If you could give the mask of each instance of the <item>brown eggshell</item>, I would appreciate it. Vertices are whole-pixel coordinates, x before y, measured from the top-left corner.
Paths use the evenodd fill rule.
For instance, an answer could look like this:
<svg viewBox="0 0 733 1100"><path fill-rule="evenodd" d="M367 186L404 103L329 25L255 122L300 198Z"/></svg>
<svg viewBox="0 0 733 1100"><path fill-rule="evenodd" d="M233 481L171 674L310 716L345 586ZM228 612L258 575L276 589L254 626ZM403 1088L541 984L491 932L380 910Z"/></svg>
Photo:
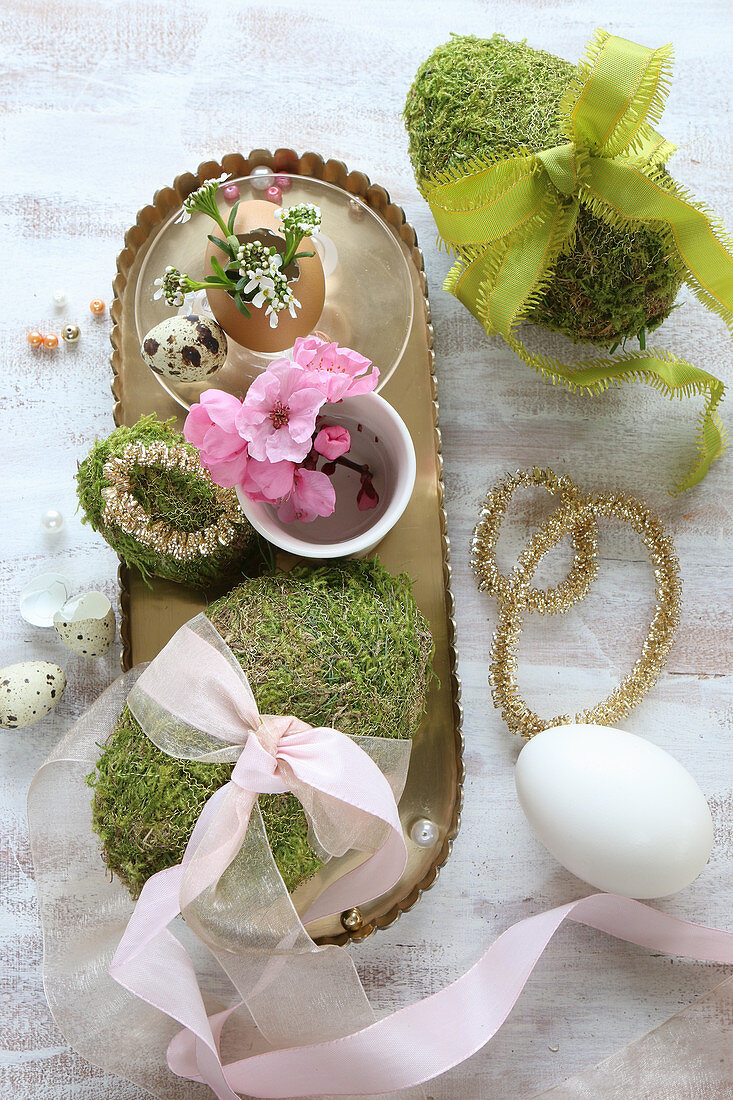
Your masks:
<svg viewBox="0 0 733 1100"><path fill-rule="evenodd" d="M292 318L287 310L281 311L277 328L271 328L264 308L258 309L250 306L251 318L246 318L237 309L232 298L223 290L207 291L208 301L215 318L227 335L241 345L257 352L274 353L291 347L298 336L305 336L315 328L322 312L325 298L325 279L320 258L313 247L314 256L299 259L300 276L292 285L293 293L300 303L296 318ZM246 200L238 207L234 228L236 234L244 234L260 229L266 229L282 237L280 223L274 216L275 205L265 200ZM209 241L206 251L205 262L205 275L213 273L211 262L212 254L224 265L225 255L220 247ZM309 238L304 238L301 248L309 252Z"/></svg>

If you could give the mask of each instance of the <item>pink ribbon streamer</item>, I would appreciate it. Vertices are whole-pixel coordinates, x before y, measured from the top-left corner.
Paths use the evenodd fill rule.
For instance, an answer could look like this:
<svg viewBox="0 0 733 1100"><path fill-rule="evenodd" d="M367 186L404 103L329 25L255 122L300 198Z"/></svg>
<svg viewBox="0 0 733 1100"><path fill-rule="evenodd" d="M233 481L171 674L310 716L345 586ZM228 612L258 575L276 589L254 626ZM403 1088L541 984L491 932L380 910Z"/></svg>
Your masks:
<svg viewBox="0 0 733 1100"><path fill-rule="evenodd" d="M201 919L195 904L205 896L210 902L222 878L243 849L259 793L294 793L305 809L317 850L336 857L353 848L370 852L370 859L326 889L303 917L307 922L364 902L387 891L402 876L407 856L395 798L389 782L371 758L352 740L333 728L314 728L294 717L260 716L246 676L204 615L181 628L137 681L127 700L131 710L151 739L169 754L195 760L237 759L230 780L208 800L198 820L180 864L157 873L147 881L113 959L109 973L124 988L183 1025L195 1045L198 1078L206 1081L221 1100L237 1100L222 1071L216 1035L208 1018L192 962L181 944L167 927L182 912L195 928ZM180 673L194 669L192 681ZM249 889L256 893L259 884L252 882Z"/></svg>
<svg viewBox="0 0 733 1100"><path fill-rule="evenodd" d="M733 933L686 922L632 900L610 894L596 894L517 922L502 934L464 975L442 990L388 1016L373 1025L336 1040L256 1055L224 1066L223 1076L232 1093L273 1100L310 1096L367 1096L414 1087L445 1073L470 1057L490 1040L508 1016L550 939L566 918L652 950L733 965ZM198 1055L187 1034L181 1034L170 1043L169 1064L175 1072L190 1075ZM231 1010L215 1017L217 1036L221 1033Z"/></svg>

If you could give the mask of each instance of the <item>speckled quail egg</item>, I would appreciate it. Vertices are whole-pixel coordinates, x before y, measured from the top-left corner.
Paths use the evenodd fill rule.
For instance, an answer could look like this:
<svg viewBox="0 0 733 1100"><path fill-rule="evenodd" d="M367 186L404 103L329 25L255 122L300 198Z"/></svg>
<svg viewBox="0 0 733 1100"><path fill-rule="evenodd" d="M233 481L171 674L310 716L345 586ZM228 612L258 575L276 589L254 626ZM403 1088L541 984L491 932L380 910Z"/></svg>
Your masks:
<svg viewBox="0 0 733 1100"><path fill-rule="evenodd" d="M56 665L46 661L28 661L15 664L0 670L0 727L7 729L18 729L30 726L50 712L59 700L66 687L66 678L62 669Z"/></svg>
<svg viewBox="0 0 733 1100"><path fill-rule="evenodd" d="M109 650L115 635L115 616L110 602L104 594L92 591L82 594L67 601L61 609L55 613L53 622L54 628L62 643L78 655L89 657L98 657L103 655Z"/></svg>
<svg viewBox="0 0 733 1100"><path fill-rule="evenodd" d="M194 314L176 316L165 319L148 332L141 345L142 358L155 373L183 382L194 382L204 380L223 366L227 355L227 341L223 330L215 320Z"/></svg>

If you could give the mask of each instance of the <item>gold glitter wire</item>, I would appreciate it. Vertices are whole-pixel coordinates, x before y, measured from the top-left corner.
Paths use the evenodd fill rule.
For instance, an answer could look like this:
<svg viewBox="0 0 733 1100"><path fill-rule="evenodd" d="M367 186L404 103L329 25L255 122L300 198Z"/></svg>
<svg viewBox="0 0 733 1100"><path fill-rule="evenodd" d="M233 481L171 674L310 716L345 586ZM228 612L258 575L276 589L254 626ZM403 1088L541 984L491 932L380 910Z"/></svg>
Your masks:
<svg viewBox="0 0 733 1100"><path fill-rule="evenodd" d="M500 598L508 598L511 579L499 573L495 556L501 523L514 492L521 487L542 487L553 496L558 495L563 504L580 497L581 492L568 476L556 476L552 470L535 467L506 475L488 495L481 510L479 522L474 531L472 542L472 563L478 582L478 588ZM597 574L597 526L592 514L587 521L576 524L570 532L574 559L567 577L555 588L546 590L527 587L523 597L527 609L544 614L564 613L575 603L584 598Z"/></svg>
<svg viewBox="0 0 733 1100"><path fill-rule="evenodd" d="M493 640L489 669L489 680L493 701L511 731L528 739L547 727L569 723L613 725L626 717L654 685L667 659L679 621L682 589L678 560L671 537L666 534L660 520L641 502L620 492L585 497L571 482L564 501L540 528L522 552L510 576L493 581L498 601L499 622ZM530 582L542 558L568 533L594 529L598 518L614 519L630 524L645 544L653 565L656 587L656 604L648 634L636 663L616 688L603 701L574 715L562 714L546 721L526 706L518 686L518 650L524 611L542 608L532 606ZM511 479L507 479L499 485L500 495L495 501L490 492L473 540L473 563L481 585L482 578L500 578L493 558L499 524L485 522L487 514L493 522L494 508L506 507L511 494L502 491ZM573 590L568 589L570 574L555 592L566 586L565 595L550 608L552 592L546 593L546 610L565 610L577 600L585 581L576 573ZM518 472L515 484L545 484L552 472L535 470ZM592 575L597 571L597 550L593 551ZM577 569L580 558L576 555L573 568Z"/></svg>
<svg viewBox="0 0 733 1100"><path fill-rule="evenodd" d="M150 444L129 443L121 454L108 460L104 466L104 476L109 485L102 489L103 507L102 517L106 525L116 527L147 547L182 562L191 561L213 554L222 547L228 546L239 537L239 527L246 522L240 509L234 489L213 485L210 474L201 464L197 452L182 445L170 447L161 441ZM143 466L176 470L212 484L219 514L215 522L205 528L192 532L179 531L163 521L152 521L132 492L130 476L134 468Z"/></svg>

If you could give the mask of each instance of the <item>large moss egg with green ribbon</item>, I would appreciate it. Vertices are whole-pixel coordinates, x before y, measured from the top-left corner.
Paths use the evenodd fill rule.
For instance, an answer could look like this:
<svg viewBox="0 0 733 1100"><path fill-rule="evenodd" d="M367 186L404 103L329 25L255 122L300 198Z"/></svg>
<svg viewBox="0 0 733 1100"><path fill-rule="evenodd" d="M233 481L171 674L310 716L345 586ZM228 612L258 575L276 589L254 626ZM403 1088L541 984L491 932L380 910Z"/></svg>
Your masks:
<svg viewBox="0 0 733 1100"><path fill-rule="evenodd" d="M336 727L344 733L406 739L417 734L432 673L433 644L428 624L416 605L408 575L393 576L377 562L366 560L319 566L308 565L248 580L208 607L206 613L245 671L261 713L293 715L315 726ZM93 827L99 837L105 863L136 898L149 876L179 862L202 808L209 797L231 777L232 764L199 763L171 758L150 741L125 707L88 781L93 790ZM273 855L287 888L291 891L317 871L321 864L308 844L305 814L292 794L259 796L259 804ZM195 668L185 674L195 678Z"/></svg>
<svg viewBox="0 0 733 1100"><path fill-rule="evenodd" d="M495 35L489 39L455 36L435 50L419 69L406 101L404 116L409 136L409 151L419 186L445 170L468 170L472 158L508 157L520 150L538 152L566 143L557 108L575 73L575 65L549 53ZM527 313L530 321L566 335L574 341L587 341L607 347L656 328L671 311L685 271L653 229L613 227L582 205L571 247L558 258L551 278Z"/></svg>

